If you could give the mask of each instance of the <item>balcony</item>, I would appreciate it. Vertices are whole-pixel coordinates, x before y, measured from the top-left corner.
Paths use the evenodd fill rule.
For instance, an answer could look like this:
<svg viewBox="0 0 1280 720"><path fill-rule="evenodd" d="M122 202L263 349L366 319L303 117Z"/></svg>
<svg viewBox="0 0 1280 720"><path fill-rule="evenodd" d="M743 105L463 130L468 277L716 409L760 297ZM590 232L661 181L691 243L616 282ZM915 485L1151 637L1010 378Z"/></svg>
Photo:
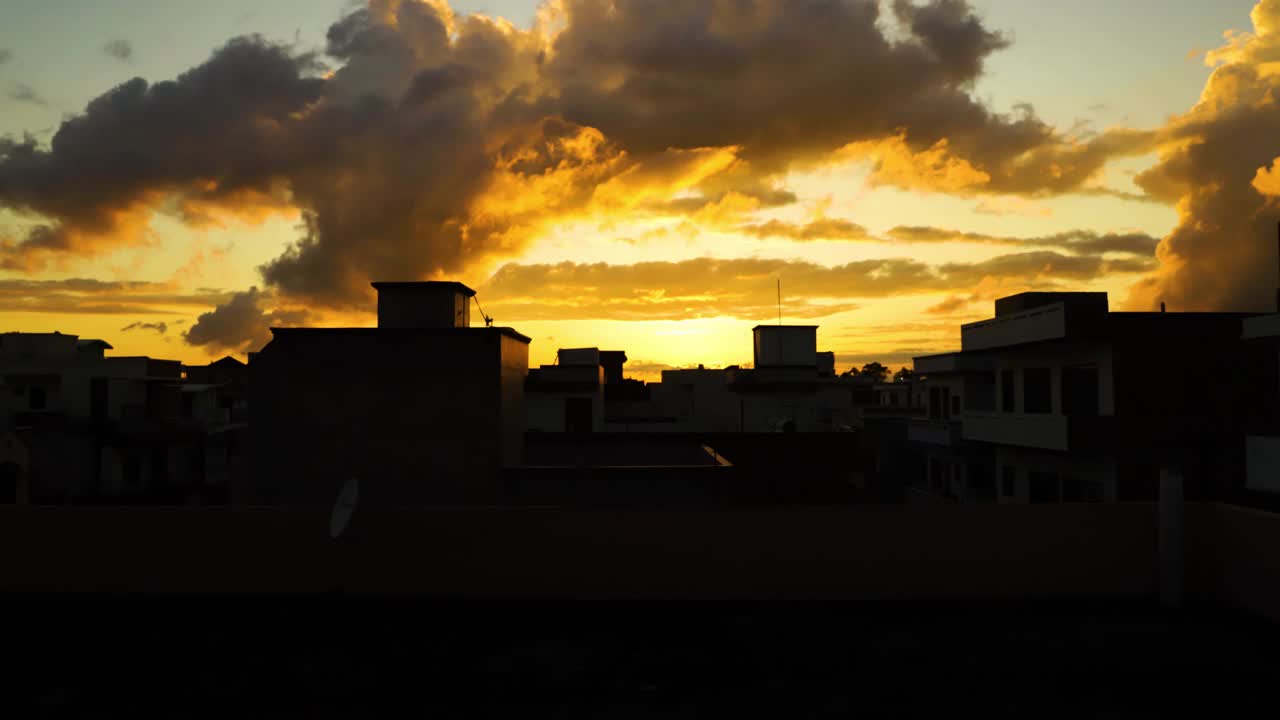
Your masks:
<svg viewBox="0 0 1280 720"><path fill-rule="evenodd" d="M1021 447L1061 451L1083 451L1114 446L1116 442L1115 434L1118 429L1114 416L1069 416L1054 414L1024 414L985 412L967 412L963 415L962 438L968 440Z"/></svg>
<svg viewBox="0 0 1280 720"><path fill-rule="evenodd" d="M1067 334L1067 316L1065 303L1054 303L1029 310L987 320L962 325L961 338L963 351L981 350L1065 338Z"/></svg>
<svg viewBox="0 0 1280 720"><path fill-rule="evenodd" d="M916 373L924 375L989 372L995 368L991 358L964 354L958 352L935 355L915 357L913 360Z"/></svg>
<svg viewBox="0 0 1280 720"><path fill-rule="evenodd" d="M959 445L961 439L961 423L957 421L945 420L914 420L908 427L908 438L909 442L951 447Z"/></svg>

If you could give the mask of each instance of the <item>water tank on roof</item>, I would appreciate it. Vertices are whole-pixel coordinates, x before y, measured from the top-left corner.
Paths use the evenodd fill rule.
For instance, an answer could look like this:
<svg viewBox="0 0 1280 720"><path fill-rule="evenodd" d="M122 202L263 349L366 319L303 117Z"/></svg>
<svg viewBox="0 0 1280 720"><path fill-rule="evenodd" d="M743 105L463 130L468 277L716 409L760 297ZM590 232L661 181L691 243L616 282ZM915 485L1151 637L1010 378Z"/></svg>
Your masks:
<svg viewBox="0 0 1280 720"><path fill-rule="evenodd" d="M378 291L378 325L379 329L412 328L466 328L470 326L470 303L475 291L460 283L450 282L426 281L422 282L376 282L371 284Z"/></svg>
<svg viewBox="0 0 1280 720"><path fill-rule="evenodd" d="M818 364L816 345L816 326L772 325L762 325L754 328L754 362L756 368L771 367L803 367L816 368Z"/></svg>

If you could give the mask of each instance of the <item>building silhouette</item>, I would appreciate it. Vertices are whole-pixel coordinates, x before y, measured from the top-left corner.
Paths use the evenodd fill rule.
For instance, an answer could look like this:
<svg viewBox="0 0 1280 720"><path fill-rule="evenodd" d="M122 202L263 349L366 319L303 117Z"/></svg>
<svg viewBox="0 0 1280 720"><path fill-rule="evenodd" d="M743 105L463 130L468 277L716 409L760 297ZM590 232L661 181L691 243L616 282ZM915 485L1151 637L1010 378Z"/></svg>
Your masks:
<svg viewBox="0 0 1280 720"><path fill-rule="evenodd" d="M526 417L524 404L529 338L507 327L469 327L472 289L455 282L378 282L378 326L374 328L272 328L272 339L249 362L252 485L247 494L251 503L287 505L330 504L350 477L360 478L362 503L408 504L492 501L496 497L501 469L521 464Z"/></svg>
<svg viewBox="0 0 1280 720"><path fill-rule="evenodd" d="M0 336L0 373L5 389L0 420L0 502L43 504L198 504L223 502L242 455L245 417L233 417L230 406L220 403L221 382L195 383L186 381L187 370L178 361L105 355L113 347L105 341L58 333L6 333Z"/></svg>
<svg viewBox="0 0 1280 720"><path fill-rule="evenodd" d="M1274 417L1277 376L1274 350L1241 340L1242 327L1257 320L1254 313L1109 312L1106 293L1027 293L997 299L994 318L961 326L961 351L915 358L915 367L927 386L927 417L914 421L909 434L925 454L923 488L950 499L1023 503L1089 502L1154 499L1162 468L1176 468L1184 477L1189 498L1226 498L1243 487L1245 429Z"/></svg>

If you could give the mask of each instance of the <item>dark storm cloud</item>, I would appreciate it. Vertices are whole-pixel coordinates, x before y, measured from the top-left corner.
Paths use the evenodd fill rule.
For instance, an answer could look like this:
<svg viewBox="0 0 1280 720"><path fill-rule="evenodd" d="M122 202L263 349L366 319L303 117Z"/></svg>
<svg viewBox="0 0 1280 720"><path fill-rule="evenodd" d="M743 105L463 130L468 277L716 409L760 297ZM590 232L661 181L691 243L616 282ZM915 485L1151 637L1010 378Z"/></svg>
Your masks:
<svg viewBox="0 0 1280 720"><path fill-rule="evenodd" d="M671 2L567 0L568 25L545 72L560 89L558 109L570 120L596 127L631 151L656 152L668 147L742 146L742 156L765 171L801 161L814 161L848 143L902 135L905 152L945 151L987 177L984 186L991 190L1032 193L1069 191L1093 177L1107 157L1118 152L1130 152L1150 141L1143 133L1108 133L1087 142L1071 142L1038 119L1028 106L1009 116L991 112L969 93L990 54L1006 45L1005 37L986 28L965 1L943 0L921 4L897 2L893 8L907 37L898 40L885 33L878 3L871 0L760 0L752 2ZM930 178L889 172L883 181L895 184L930 184Z"/></svg>
<svg viewBox="0 0 1280 720"><path fill-rule="evenodd" d="M93 100L83 113L64 121L46 149L32 140L0 140L0 206L42 217L47 221L20 239L11 239L0 245L0 265L7 269L33 269L59 254L90 254L102 247L135 241L158 197L176 198L179 203L286 203L288 199L278 183L278 168L303 162L291 118L318 97L323 81L305 76L312 62L254 38L241 38L223 47L206 63L171 81L150 84L138 77Z"/></svg>
<svg viewBox="0 0 1280 720"><path fill-rule="evenodd" d="M113 39L104 44L102 51L108 56L121 61L127 61L131 59L134 52L132 44L128 41L124 39Z"/></svg>

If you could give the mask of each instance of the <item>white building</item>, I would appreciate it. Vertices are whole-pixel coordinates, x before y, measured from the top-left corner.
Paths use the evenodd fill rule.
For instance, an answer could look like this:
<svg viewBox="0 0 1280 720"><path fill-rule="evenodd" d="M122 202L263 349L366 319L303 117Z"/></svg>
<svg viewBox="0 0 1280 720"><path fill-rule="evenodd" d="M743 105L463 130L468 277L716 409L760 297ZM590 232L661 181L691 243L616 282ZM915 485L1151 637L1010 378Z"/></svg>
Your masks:
<svg viewBox="0 0 1280 720"><path fill-rule="evenodd" d="M601 365L601 354L598 348L558 349L556 363L530 370L525 382L527 425L529 430L544 432L600 432L604 427L604 369Z"/></svg>

